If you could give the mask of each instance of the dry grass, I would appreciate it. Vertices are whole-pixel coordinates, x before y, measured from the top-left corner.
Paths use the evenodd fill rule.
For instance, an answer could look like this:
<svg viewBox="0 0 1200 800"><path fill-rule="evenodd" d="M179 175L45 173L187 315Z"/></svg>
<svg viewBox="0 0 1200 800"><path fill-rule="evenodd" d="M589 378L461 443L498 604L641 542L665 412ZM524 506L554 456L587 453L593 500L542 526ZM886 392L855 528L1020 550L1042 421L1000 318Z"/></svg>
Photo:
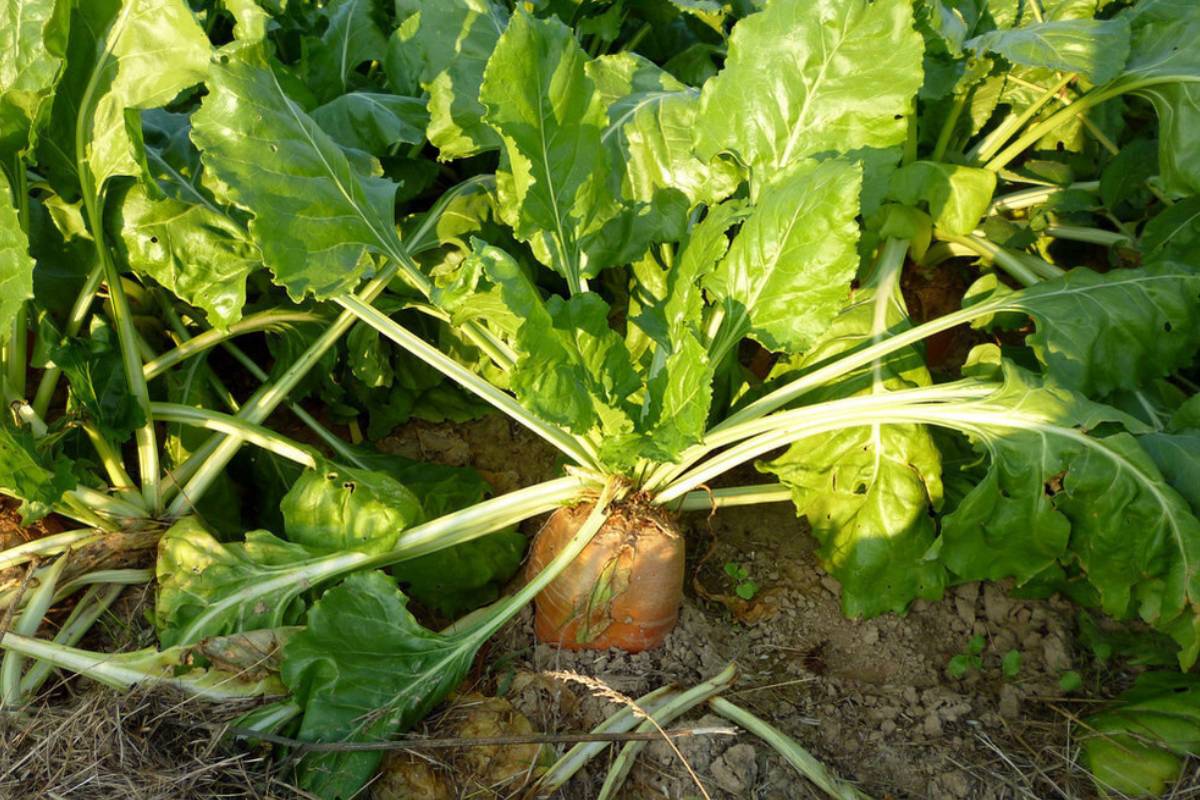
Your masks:
<svg viewBox="0 0 1200 800"><path fill-rule="evenodd" d="M0 722L0 798L41 798L163 800L218 798L268 800L302 796L272 773L268 753L238 752L214 737L212 723L230 720L244 709L228 705L217 707L162 690L125 693L90 684L81 694L42 702L18 712L5 712Z"/></svg>

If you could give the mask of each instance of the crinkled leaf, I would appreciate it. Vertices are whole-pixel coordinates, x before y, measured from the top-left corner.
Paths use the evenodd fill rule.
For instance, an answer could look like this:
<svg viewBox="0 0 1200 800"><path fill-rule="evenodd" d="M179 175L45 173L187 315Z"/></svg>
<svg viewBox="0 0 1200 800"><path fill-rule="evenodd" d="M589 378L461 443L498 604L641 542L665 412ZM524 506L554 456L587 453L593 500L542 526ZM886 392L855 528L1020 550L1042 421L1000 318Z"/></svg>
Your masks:
<svg viewBox="0 0 1200 800"><path fill-rule="evenodd" d="M443 636L421 626L407 608L407 599L382 572L357 573L323 595L310 610L305 628L288 640L280 675L305 713L296 736L304 741L382 741L414 725L462 681L472 663L480 641L472 634ZM325 799L354 797L378 767L381 751L309 754L299 766L300 787Z"/></svg>
<svg viewBox="0 0 1200 800"><path fill-rule="evenodd" d="M1185 757L1200 753L1200 683L1195 675L1152 672L1140 676L1134 687L1120 696L1115 705L1086 719L1086 728L1075 731L1083 741L1083 760L1103 792L1118 792L1130 797L1161 796L1181 776Z"/></svg>
<svg viewBox="0 0 1200 800"><path fill-rule="evenodd" d="M810 348L825 332L831 320L845 303L858 264L857 243L861 166L839 160L821 162L807 161L794 164L767 189L744 224L706 287L724 308L725 318L714 354L725 352L747 334L771 350L798 353Z"/></svg>
<svg viewBox="0 0 1200 800"><path fill-rule="evenodd" d="M529 242L538 258L573 283L581 276L595 274L604 264L587 264L586 241L621 211L608 186L608 161L601 137L608 122L602 98L585 71L586 56L569 28L556 20L538 20L520 12L513 17L487 65L480 94L488 122L500 135L505 148L497 181L501 215L520 240Z"/></svg>
<svg viewBox="0 0 1200 800"><path fill-rule="evenodd" d="M423 142L429 118L422 99L364 91L349 93L315 109L312 113L313 120L342 146L354 148L381 157L390 154L399 143L416 144Z"/></svg>
<svg viewBox="0 0 1200 800"><path fill-rule="evenodd" d="M6 341L11 333L13 321L26 300L33 298L33 276L35 264L29 253L29 241L20 223L17 210L13 205L14 199L6 174L0 169L0 346Z"/></svg>
<svg viewBox="0 0 1200 800"><path fill-rule="evenodd" d="M212 326L223 329L240 319L245 302L247 277L261 265L261 257L244 228L211 202L190 202L173 198L155 199L142 184L133 184L117 198L110 201L116 210L109 219L118 252L134 272L153 279L180 299L203 310Z"/></svg>
<svg viewBox="0 0 1200 800"><path fill-rule="evenodd" d="M331 0L319 13L327 23L320 39L308 39L303 67L306 83L322 101L328 101L351 90L354 71L362 63L368 61L383 61L387 52L387 41L374 15L378 13L377 0Z"/></svg>
<svg viewBox="0 0 1200 800"><path fill-rule="evenodd" d="M390 549L403 531L422 521L424 516L420 501L408 488L384 473L321 463L316 470L306 470L281 502L286 536L289 540L316 552L330 552L348 550L382 551Z"/></svg>
<svg viewBox="0 0 1200 800"><path fill-rule="evenodd" d="M7 163L12 155L23 153L36 143L39 128L49 113L52 96L66 52L69 5L65 0L3 0L0 4L0 29L3 33L3 42L0 46L0 158Z"/></svg>
<svg viewBox="0 0 1200 800"><path fill-rule="evenodd" d="M421 0L418 25L408 46L415 48L421 67L420 84L429 94L428 108L430 115L428 138L439 150L441 160L466 157L500 146L499 136L483 121L484 107L479 97L485 66L508 22L506 8L491 0L463 0L451 3L440 0Z"/></svg>
<svg viewBox="0 0 1200 800"><path fill-rule="evenodd" d="M208 95L194 116L192 137L201 150L206 171L221 183L221 194L254 215L249 228L276 280L297 300L310 293L319 298L329 297L353 287L370 266L365 250L385 252L399 248L393 223L395 184L378 176L378 167L363 173L361 159L353 161L287 94L257 49L244 48L224 55L213 66ZM263 158L269 158L269 168L264 168Z"/></svg>
<svg viewBox="0 0 1200 800"><path fill-rule="evenodd" d="M908 0L772 0L762 12L747 16L734 26L724 70L704 86L696 129L698 154L707 160L724 151L732 152L749 168L759 184L798 160L824 153L843 153L863 147L884 148L903 143L915 94L922 82L922 38L913 28L912 5Z"/></svg>
<svg viewBox="0 0 1200 800"><path fill-rule="evenodd" d="M687 197L689 206L701 203L713 206L735 191L741 178L737 165L726 159L719 158L706 163L693 153L693 131L699 107L699 92L680 83L646 59L629 52L597 58L587 65L587 71L604 97L610 121L601 136L620 181L620 193L626 200L651 203L659 192L670 190L680 191Z"/></svg>
<svg viewBox="0 0 1200 800"><path fill-rule="evenodd" d="M315 559L314 555L301 546L284 541L266 531L249 531L244 542L222 544L194 518L189 517L177 521L160 539L156 569L158 585L154 615L162 646L193 643L207 637L263 628L271 628L299 622L305 605L298 595L310 587L297 572L298 567ZM260 590L241 600L239 594L250 589ZM271 588L269 595L262 592L264 585Z"/></svg>
<svg viewBox="0 0 1200 800"><path fill-rule="evenodd" d="M778 458L758 465L759 470L773 474L790 489L798 515L806 517L820 545L819 554L824 567L842 583L842 605L847 616L858 617L905 609L914 598L937 598L945 582L944 568L925 554L936 538L932 511L941 505L941 455L928 429L917 424L875 424L834 431L803 439ZM823 340L796 365L806 369L910 327L904 301L898 290L898 274L876 277L834 321ZM930 377L918 352L912 347L898 351L812 397L814 402L861 394L872 394L930 385Z"/></svg>
<svg viewBox="0 0 1200 800"><path fill-rule="evenodd" d="M1088 433L1109 422L1137 430L1140 424L1115 409L1097 404L1054 384L1040 385L1033 376L1005 364L1003 386L992 396L958 405L940 417L946 425L968 432L979 452L990 456L991 466L984 480L943 520L942 557L953 572L967 580L1014 576L1022 583L1057 563L1076 563L1099 594L1104 610L1115 616L1140 615L1142 619L1172 636L1181 645L1180 664L1186 669L1200 652L1196 626L1200 597L1200 524L1183 498L1168 485L1152 461L1129 433ZM969 370L983 373L982 360L999 360L992 346L976 351L977 365Z"/></svg>
<svg viewBox="0 0 1200 800"><path fill-rule="evenodd" d="M1011 29L991 31L966 42L966 46L979 52L990 52L998 54L1015 64L1079 73L1095 84L1105 83L1120 74L1129 53L1130 26L1124 17L1105 20L1090 19L1052 20Z"/></svg>
<svg viewBox="0 0 1200 800"><path fill-rule="evenodd" d="M996 175L993 171L957 165L924 161L918 161L902 167L891 175L889 193L896 201L912 206L925 203L936 226L952 234L963 235L973 232L988 209L996 184Z"/></svg>

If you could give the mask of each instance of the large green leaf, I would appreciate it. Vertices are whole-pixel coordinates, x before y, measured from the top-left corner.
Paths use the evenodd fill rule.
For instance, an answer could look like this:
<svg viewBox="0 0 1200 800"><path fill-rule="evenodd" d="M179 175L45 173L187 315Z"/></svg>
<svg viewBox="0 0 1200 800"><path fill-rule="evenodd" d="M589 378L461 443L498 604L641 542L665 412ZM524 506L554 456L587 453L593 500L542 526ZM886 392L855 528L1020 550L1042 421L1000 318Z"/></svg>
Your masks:
<svg viewBox="0 0 1200 800"><path fill-rule="evenodd" d="M387 52L387 41L374 16L381 11L376 0L332 0L319 11L326 26L319 39L309 38L302 70L307 84L322 101L328 101L351 90L354 71L361 63L369 61L383 61Z"/></svg>
<svg viewBox="0 0 1200 800"><path fill-rule="evenodd" d="M280 675L305 713L296 737L308 741L383 741L415 724L464 680L480 643L474 634L444 636L422 627L407 608L407 599L382 572L354 574L312 605L305 628L291 638L285 647ZM309 754L298 768L301 788L328 800L354 797L378 767L381 751Z"/></svg>
<svg viewBox="0 0 1200 800"><path fill-rule="evenodd" d="M622 210L607 185L609 164L601 138L608 121L602 98L585 71L586 56L569 28L556 20L538 20L520 12L513 17L487 65L479 97L487 110L485 119L501 135L505 152L497 179L502 216L520 239L529 242L538 258L576 286L581 277L595 274L604 264L587 264L586 241Z"/></svg>
<svg viewBox="0 0 1200 800"><path fill-rule="evenodd" d="M406 487L385 473L326 464L304 472L281 502L287 538L316 552L330 552L356 549L374 551L389 550L403 531L423 520L424 514L419 499Z"/></svg>
<svg viewBox="0 0 1200 800"><path fill-rule="evenodd" d="M380 176L377 162L364 172L362 159L350 160L342 149L288 96L258 49L245 47L222 55L213 66L208 95L194 116L192 137L201 150L206 171L220 182L222 194L254 215L249 228L276 280L297 300L310 293L321 299L350 289L371 266L366 251L397 252L399 245L393 222L395 185ZM269 157L270 168L264 168L263 157Z"/></svg>
<svg viewBox="0 0 1200 800"><path fill-rule="evenodd" d="M39 127L49 113L52 96L66 52L67 22L70 5L66 0L3 0L0 4L0 29L3 33L3 43L0 47L0 158L7 163L12 154L20 154L35 144Z"/></svg>
<svg viewBox="0 0 1200 800"><path fill-rule="evenodd" d="M1095 84L1107 82L1117 76L1125 65L1130 45L1130 26L1124 17L1106 20L1088 19L1052 20L1011 29L991 31L966 42L966 46L980 52L988 51L998 54L1015 64L1079 73Z"/></svg>
<svg viewBox="0 0 1200 800"><path fill-rule="evenodd" d="M223 328L239 320L246 298L246 279L261 263L261 255L244 228L206 198L196 202L170 198L156 199L143 184L134 184L112 201L115 212L109 219L118 251L132 270L155 280L180 299L203 310L212 326Z"/></svg>
<svg viewBox="0 0 1200 800"><path fill-rule="evenodd" d="M429 119L421 99L366 91L346 94L312 111L312 119L342 146L355 148L379 157L391 154L392 150L401 143L418 144L424 141L424 131Z"/></svg>
<svg viewBox="0 0 1200 800"><path fill-rule="evenodd" d="M676 80L651 62L630 52L600 57L587 64L587 71L604 99L610 121L600 137L608 150L610 162L615 165L614 176L620 179L620 193L627 201L654 202L657 193L670 190L682 192L691 206L700 203L713 206L735 191L741 177L736 165L729 160L720 158L706 164L693 151L693 131L699 108L699 92Z"/></svg>
<svg viewBox="0 0 1200 800"><path fill-rule="evenodd" d="M941 555L954 574L967 581L1014 576L1022 583L1058 563L1077 563L1099 595L1105 611L1116 616L1140 615L1145 621L1170 634L1181 645L1180 662L1186 669L1200 653L1196 614L1200 604L1200 523L1129 432L1107 432L1115 424L1137 431L1141 424L1114 409L1099 405L1054 384L1040 385L1035 377L1004 364L1004 385L993 395L929 414L937 423L968 432L979 451L990 456L991 466L986 476L943 521ZM971 372L992 374L999 354L990 346L978 352Z"/></svg>
<svg viewBox="0 0 1200 800"><path fill-rule="evenodd" d="M943 566L925 556L936 536L932 512L942 503L941 456L929 431L921 425L875 423L822 434L799 441L780 457L757 466L761 471L773 473L791 489L798 515L805 516L819 542L822 565L842 583L842 607L849 617L870 616L889 611L902 611L914 598L937 598L945 582ZM827 334L797 365L803 370L911 327L899 284L900 263L891 271L873 277L853 303L834 320ZM927 385L932 381L917 350L906 347L813 396L814 402L859 394L875 394Z"/></svg>
<svg viewBox="0 0 1200 800"><path fill-rule="evenodd" d="M479 99L485 66L507 24L507 12L502 5L489 0L462 0L458 3L439 0L421 0L418 25L405 46L412 49L421 64L420 83L429 94L428 108L430 115L428 138L440 151L440 160L450 160L497 148L500 143L496 133L483 121L484 107Z"/></svg>
<svg viewBox="0 0 1200 800"><path fill-rule="evenodd" d="M98 189L108 177L119 175L142 175L145 167L136 109L149 109L167 104L182 90L205 79L212 49L189 8L182 0L151 0L121 4L120 0L91 0L72 5L66 65L55 94L47 130L39 142L38 161L58 191L73 194L80 190L79 159L84 160ZM82 133L83 153L76 152L77 133Z"/></svg>
<svg viewBox="0 0 1200 800"><path fill-rule="evenodd" d="M920 161L905 165L890 176L889 196L906 205L926 204L935 224L944 231L963 236L974 231L987 210L996 187L996 175L993 171L957 165L925 161Z"/></svg>
<svg viewBox="0 0 1200 800"><path fill-rule="evenodd" d="M509 255L494 247L482 246L471 258L477 261L489 281L498 288L497 296L514 320L520 321L514 339L519 358L511 374L511 387L523 404L540 417L581 434L598 427L611 434L632 433L629 399L642 385L622 340L608 325L609 308L599 295L589 292L572 297L568 302L555 295L544 303L537 288Z"/></svg>
<svg viewBox="0 0 1200 800"><path fill-rule="evenodd" d="M840 160L820 162L810 160L795 163L766 189L706 286L724 311L725 317L713 354L717 359L748 334L771 350L798 353L810 348L826 331L831 320L844 305L859 262L857 250L859 201L862 172L859 165Z"/></svg>
<svg viewBox="0 0 1200 800"><path fill-rule="evenodd" d="M1118 389L1132 390L1190 363L1200 348L1200 272L1180 265L1164 262L1133 270L1115 270L1102 274L1086 268L1073 269L1063 277L1039 284L1011 295L1006 305L1035 317L1037 326L1026 340L1057 382L1090 396L1103 397Z"/></svg>
<svg viewBox="0 0 1200 800"><path fill-rule="evenodd" d="M0 169L0 345L4 344L12 330L12 323L25 301L33 296L33 273L35 264L29 253L29 241L20 223L17 210L12 203L14 199L5 172Z"/></svg>
<svg viewBox="0 0 1200 800"><path fill-rule="evenodd" d="M862 148L885 148L903 143L916 92L922 83L922 38L913 28L911 0L771 0L763 11L739 20L731 33L728 58L721 73L704 86L696 131L698 151L703 159L728 150L749 166L756 182L763 182L798 160L824 153L843 153Z"/></svg>
<svg viewBox="0 0 1200 800"><path fill-rule="evenodd" d="M1186 198L1163 210L1149 221L1143 229L1141 245L1147 261L1168 260L1184 264L1200 265L1200 195Z"/></svg>
<svg viewBox="0 0 1200 800"><path fill-rule="evenodd" d="M1114 83L1118 88L1131 89L1145 97L1154 105L1159 118L1159 161L1163 182L1170 190L1190 194L1200 193L1200 110L1200 50L1194 46L1200 35L1200 6L1187 0L1142 0L1130 12L1133 35L1129 59L1125 71Z"/></svg>
<svg viewBox="0 0 1200 800"><path fill-rule="evenodd" d="M158 584L154 614L155 623L162 646L192 643L206 637L291 624L300 621L305 603L297 596L310 587L299 573L298 567L316 560L314 555L301 546L284 541L266 531L249 531L244 542L222 544L195 519L189 517L177 521L160 540L156 570ZM270 584L271 594L258 593L241 603L238 596L245 589L260 589Z"/></svg>

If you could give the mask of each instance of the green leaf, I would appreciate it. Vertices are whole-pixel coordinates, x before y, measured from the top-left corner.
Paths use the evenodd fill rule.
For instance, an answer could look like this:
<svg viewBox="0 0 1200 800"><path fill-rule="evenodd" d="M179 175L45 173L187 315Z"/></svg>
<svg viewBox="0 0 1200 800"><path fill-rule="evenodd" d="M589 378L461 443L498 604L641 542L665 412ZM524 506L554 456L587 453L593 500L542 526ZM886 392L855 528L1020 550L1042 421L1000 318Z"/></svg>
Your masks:
<svg viewBox="0 0 1200 800"><path fill-rule="evenodd" d="M50 359L63 373L70 385L67 410L91 422L110 443L117 444L128 441L135 430L143 424L144 420L141 410L131 395L124 375L117 332L103 318L93 318L86 336L63 339L50 347Z"/></svg>
<svg viewBox="0 0 1200 800"><path fill-rule="evenodd" d="M381 741L413 726L462 681L473 662L479 640L472 634L443 636L423 628L407 608L407 599L382 572L352 574L343 584L328 591L310 610L305 628L290 639L284 650L281 677L305 713L296 737L306 741ZM300 787L329 800L354 797L378 767L381 751L309 754L299 766Z"/></svg>
<svg viewBox="0 0 1200 800"><path fill-rule="evenodd" d="M61 456L55 456L41 449L28 428L15 428L10 421L10 413L0 414L0 493L22 499L20 510L23 524L30 524L50 513L53 506L59 502L65 492L75 488L77 481L73 474L71 461Z"/></svg>
<svg viewBox="0 0 1200 800"><path fill-rule="evenodd" d="M213 65L208 95L193 116L193 138L202 151L205 170L220 182L220 194L253 214L249 228L277 282L297 301L307 294L326 299L352 288L371 267L365 251L398 252L399 245L393 222L395 185L380 176L377 162L364 172L362 159L352 160L286 93L258 50L248 47L224 54ZM264 151L268 153L273 169L263 170Z"/></svg>
<svg viewBox="0 0 1200 800"><path fill-rule="evenodd" d="M515 339L519 358L511 374L511 388L526 407L541 418L582 434L597 427L614 434L633 432L626 405L628 398L642 385L620 336L608 326L608 305L595 293L578 294L566 302L556 295L543 302L536 287L510 256L499 249L484 245L471 258L479 260L489 280L498 287L500 299L520 325Z"/></svg>
<svg viewBox="0 0 1200 800"><path fill-rule="evenodd" d="M938 422L967 432L979 452L992 460L986 476L943 521L940 554L950 569L965 581L1015 576L1020 584L1057 563L1076 563L1099 593L1105 612L1119 617L1136 612L1147 622L1171 635L1183 648L1178 658L1185 668L1195 661L1200 645L1195 633L1196 603L1200 596L1200 523L1130 434L1123 432L1087 433L1114 422L1136 431L1140 423L1114 409L1094 403L1053 384L1040 385L1032 375L1004 364L1004 385L989 397L960 404L943 415L931 412ZM985 361L999 359L994 346L976 349L970 372L986 372Z"/></svg>
<svg viewBox="0 0 1200 800"><path fill-rule="evenodd" d="M747 334L771 350L798 353L807 350L824 334L835 314L845 303L858 263L858 199L862 176L861 166L836 159L823 162L805 161L794 164L764 192L706 286L724 310L725 318L717 342L711 350L717 360Z"/></svg>
<svg viewBox="0 0 1200 800"><path fill-rule="evenodd" d="M61 71L67 43L67 24L70 5L66 0L3 0L0 4L0 30L5 31L5 44L0 50L0 159L7 165L12 155L19 155L35 146L40 127L49 113L54 89Z"/></svg>
<svg viewBox="0 0 1200 800"><path fill-rule="evenodd" d="M309 38L302 67L306 83L322 101L328 101L351 90L355 71L360 64L369 61L383 61L386 56L388 44L383 32L374 18L378 10L376 0L332 0L319 12L326 24L320 39Z"/></svg>
<svg viewBox="0 0 1200 800"><path fill-rule="evenodd" d="M1200 123L1200 89L1195 84L1200 78L1200 55L1194 45L1200 35L1200 6L1185 0L1150 0L1136 4L1129 15L1133 31L1130 54L1125 71L1115 83L1118 89L1132 90L1149 100L1154 106L1159 119L1159 161L1162 180L1169 191L1185 194L1200 194L1200 168L1197 157L1200 152L1200 139L1196 132Z"/></svg>
<svg viewBox="0 0 1200 800"><path fill-rule="evenodd" d="M735 191L741 179L737 165L726 159L715 159L707 164L694 154L692 144L694 127L699 107L699 93L679 82L651 62L633 53L620 53L599 58L587 64L587 72L604 98L610 121L600 137L608 150L610 163L618 166L614 174L620 178L620 194L628 201L654 203L657 193L670 190L682 192L687 198L689 207L698 204L715 205Z"/></svg>
<svg viewBox="0 0 1200 800"><path fill-rule="evenodd" d="M885 148L903 143L915 95L922 82L922 38L913 28L912 6L910 0L772 0L762 12L745 17L734 26L729 42L729 54L722 72L704 86L696 129L697 152L705 160L729 151L749 167L755 182L761 184L800 159L827 153L844 153L861 148Z"/></svg>
<svg viewBox="0 0 1200 800"><path fill-rule="evenodd" d="M842 584L842 609L850 617L872 616L888 611L902 611L916 598L938 598L945 583L943 566L925 556L936 535L932 512L942 501L940 452L927 428L910 424L876 424L841 429L800 440L774 461L758 464L758 470L774 474L790 489L797 514L806 517L820 546L818 554L824 567ZM909 328L908 313L898 287L900 263L888 275L874 277L852 304L835 319L823 339L798 365L804 370ZM813 396L813 402L863 394L874 394L929 385L932 381L917 350L907 347Z"/></svg>
<svg viewBox="0 0 1200 800"><path fill-rule="evenodd" d="M246 300L246 280L261 264L261 255L243 227L205 197L201 203L172 198L156 199L143 184L132 184L110 201L115 211L108 219L117 251L135 273L153 279L180 299L204 311L210 324L222 329L239 320Z"/></svg>
<svg viewBox="0 0 1200 800"><path fill-rule="evenodd" d="M524 558L527 540L519 531L512 530L492 534L401 563L391 568L391 573L406 589L412 597L441 614L451 617L495 601L506 583L518 570Z"/></svg>
<svg viewBox="0 0 1200 800"><path fill-rule="evenodd" d="M430 116L428 138L439 149L441 161L462 158L499 147L499 136L483 121L484 109L480 96L485 66L508 22L506 8L490 0L465 0L449 3L438 0L424 0L420 3L419 24L407 46L413 47L422 66L420 84L429 94L428 108Z"/></svg>
<svg viewBox="0 0 1200 800"><path fill-rule="evenodd" d="M1093 84L1104 83L1116 77L1124 67L1130 49L1130 26L1124 17L1106 20L1088 19L1053 20L1005 30L995 30L969 40L964 45L978 52L991 52L1001 55L1011 63L1080 74Z"/></svg>
<svg viewBox="0 0 1200 800"><path fill-rule="evenodd" d="M1200 686L1195 675L1152 672L1139 677L1135 686L1120 697L1114 707L1086 719L1086 732L1082 732L1084 761L1103 791L1119 792L1131 797L1160 796L1180 777L1185 756L1200 753Z"/></svg>
<svg viewBox="0 0 1200 800"><path fill-rule="evenodd" d="M148 0L123 4L109 0L80 3L73 12L66 73L55 96L51 127L47 134L47 152L55 155L67 174L75 175L77 155L83 157L97 189L115 175L144 175L145 161L140 130L135 110L163 107L182 91L208 77L211 45L183 0ZM77 125L83 135L84 153L78 155L70 145L76 141Z"/></svg>
<svg viewBox="0 0 1200 800"><path fill-rule="evenodd" d="M1073 269L1063 277L1035 285L1010 296L1011 308L1030 314L1037 322L1036 330L1026 339L1050 374L1059 384L1091 396L1103 397L1118 389L1133 390L1191 363L1200 347L1200 273L1181 265L1165 262L1133 270L1115 270L1102 274L1086 268Z"/></svg>
<svg viewBox="0 0 1200 800"><path fill-rule="evenodd" d="M153 619L163 646L192 643L206 637L298 623L306 605L298 596L311 586L298 574L298 567L315 560L314 555L301 546L284 541L266 531L249 531L244 542L221 544L195 518L187 517L176 522L160 539L156 572L158 585ZM243 602L239 601L240 591L259 588L273 579L279 584L267 600L260 594Z"/></svg>
<svg viewBox="0 0 1200 800"><path fill-rule="evenodd" d="M1149 221L1143 229L1141 244L1146 260L1169 260L1184 264L1200 264L1200 195L1184 199L1165 209Z"/></svg>
<svg viewBox="0 0 1200 800"><path fill-rule="evenodd" d="M389 155L400 143L415 144L423 142L429 118L421 99L366 91L349 93L315 109L312 113L313 120L342 146L357 149L378 157Z"/></svg>
<svg viewBox="0 0 1200 800"><path fill-rule="evenodd" d="M893 173L890 179L889 196L898 201L912 207L924 202L938 228L957 235L966 235L975 230L990 204L996 185L996 174L989 170L935 162L919 161L904 166Z"/></svg>
<svg viewBox="0 0 1200 800"><path fill-rule="evenodd" d="M407 488L387 474L324 463L315 470L306 470L281 502L287 539L316 552L330 552L350 550L377 552L389 550L403 531L422 521L424 515L419 499Z"/></svg>
<svg viewBox="0 0 1200 800"><path fill-rule="evenodd" d="M485 119L500 135L505 147L497 180L502 216L520 240L530 243L538 259L565 277L576 288L581 278L596 274L605 264L589 264L585 252L588 238L597 235L604 224L617 215L621 208L607 187L609 165L601 137L608 122L602 98L585 72L586 57L569 28L556 20L538 20L520 12L513 17L487 65L479 97L487 110Z"/></svg>
<svg viewBox="0 0 1200 800"><path fill-rule="evenodd" d="M1015 649L1011 649L1003 655L1001 666L1004 677L1010 680L1015 679L1019 674L1021 669L1022 659L1020 651Z"/></svg>
<svg viewBox="0 0 1200 800"><path fill-rule="evenodd" d="M11 334L14 320L27 299L33 298L33 276L35 264L29 253L29 241L21 225L17 210L13 204L14 198L5 172L0 169L0 345L4 344Z"/></svg>

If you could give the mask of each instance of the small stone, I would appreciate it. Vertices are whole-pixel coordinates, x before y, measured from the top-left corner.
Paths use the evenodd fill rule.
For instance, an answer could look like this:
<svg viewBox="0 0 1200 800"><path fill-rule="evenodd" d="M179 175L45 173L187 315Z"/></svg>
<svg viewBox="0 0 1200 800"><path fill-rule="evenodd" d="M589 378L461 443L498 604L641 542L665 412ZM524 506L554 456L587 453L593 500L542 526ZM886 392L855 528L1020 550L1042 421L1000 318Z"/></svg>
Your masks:
<svg viewBox="0 0 1200 800"><path fill-rule="evenodd" d="M864 628L862 640L865 645L875 645L879 640L879 630L873 625L869 625Z"/></svg>
<svg viewBox="0 0 1200 800"><path fill-rule="evenodd" d="M897 728L897 724L893 720L890 719L883 721L880 727L880 731L885 735L889 735L895 732Z"/></svg>
<svg viewBox="0 0 1200 800"><path fill-rule="evenodd" d="M998 586L989 583L984 588L984 608L988 621L995 625L999 625L1005 622L1013 606L1013 602Z"/></svg>
<svg viewBox="0 0 1200 800"><path fill-rule="evenodd" d="M1015 719L1019 717L1020 713L1020 704L1021 696L1019 691L1013 684L1006 684L1001 687L998 708L999 714L1006 719Z"/></svg>
<svg viewBox="0 0 1200 800"><path fill-rule="evenodd" d="M1043 642L1043 656L1047 669L1054 673L1065 672L1071 668L1071 660L1063 640L1057 633L1045 638Z"/></svg>
<svg viewBox="0 0 1200 800"><path fill-rule="evenodd" d="M942 723L939 717L936 713L930 713L925 718L923 724L923 730L927 736L936 738L941 736L943 732Z"/></svg>
<svg viewBox="0 0 1200 800"><path fill-rule="evenodd" d="M841 592L841 584L836 579L829 575L825 575L820 580L821 585L831 594L835 597L839 597Z"/></svg>
<svg viewBox="0 0 1200 800"><path fill-rule="evenodd" d="M956 596L954 600L955 609L960 619L969 627L973 625L976 619L975 604L974 600L968 600L960 596Z"/></svg>
<svg viewBox="0 0 1200 800"><path fill-rule="evenodd" d="M740 744L728 748L722 756L713 762L712 774L717 786L740 798L748 797L758 775L757 753L752 745Z"/></svg>
<svg viewBox="0 0 1200 800"><path fill-rule="evenodd" d="M911 686L906 686L903 691L903 697L906 703L910 705L915 705L918 703L919 699L918 693L915 687Z"/></svg>

